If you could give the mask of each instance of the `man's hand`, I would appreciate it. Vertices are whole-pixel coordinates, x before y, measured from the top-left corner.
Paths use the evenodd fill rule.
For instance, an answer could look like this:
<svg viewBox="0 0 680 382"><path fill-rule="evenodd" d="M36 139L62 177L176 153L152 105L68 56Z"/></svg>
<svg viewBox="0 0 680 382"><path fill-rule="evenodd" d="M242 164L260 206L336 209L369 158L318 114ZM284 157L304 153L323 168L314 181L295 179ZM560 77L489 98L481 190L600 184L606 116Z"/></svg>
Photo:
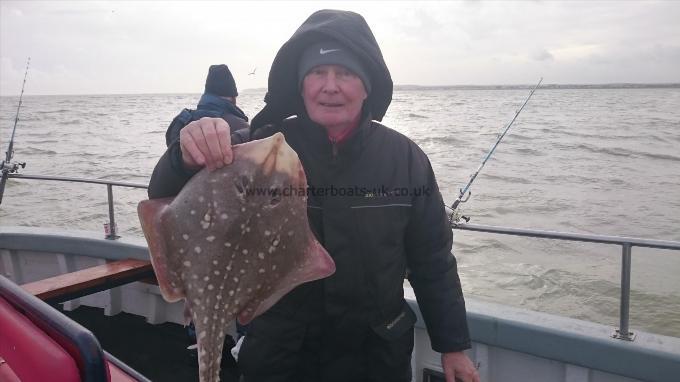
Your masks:
<svg viewBox="0 0 680 382"><path fill-rule="evenodd" d="M446 382L480 382L480 378L476 368L475 367L472 362L465 353L461 351L462 352L442 353L442 367L444 371L446 379Z"/></svg>
<svg viewBox="0 0 680 382"><path fill-rule="evenodd" d="M221 118L212 118L204 117L197 121L192 122L180 130L180 147L184 166L188 169L198 169L205 166L211 171L229 164L233 161L233 155L231 147L230 128L229 124Z"/></svg>

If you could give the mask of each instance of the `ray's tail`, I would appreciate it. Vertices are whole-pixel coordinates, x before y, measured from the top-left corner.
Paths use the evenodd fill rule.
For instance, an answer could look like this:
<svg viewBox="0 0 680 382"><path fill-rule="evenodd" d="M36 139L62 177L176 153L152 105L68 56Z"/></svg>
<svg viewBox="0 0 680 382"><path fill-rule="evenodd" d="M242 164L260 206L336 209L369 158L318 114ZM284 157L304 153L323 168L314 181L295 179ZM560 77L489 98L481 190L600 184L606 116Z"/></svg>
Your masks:
<svg viewBox="0 0 680 382"><path fill-rule="evenodd" d="M223 347L226 336L226 325L222 324L220 318L214 319L215 316L209 317L205 316L203 320L199 318L198 322L193 322L196 328L196 332L199 367L199 378L200 382L220 382L220 371Z"/></svg>

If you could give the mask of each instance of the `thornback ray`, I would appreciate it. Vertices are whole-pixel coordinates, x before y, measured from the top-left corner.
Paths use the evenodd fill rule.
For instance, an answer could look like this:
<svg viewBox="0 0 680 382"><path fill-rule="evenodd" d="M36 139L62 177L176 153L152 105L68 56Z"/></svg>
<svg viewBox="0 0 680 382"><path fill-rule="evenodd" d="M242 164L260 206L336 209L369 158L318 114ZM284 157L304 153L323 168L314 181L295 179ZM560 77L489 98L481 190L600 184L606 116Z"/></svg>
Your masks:
<svg viewBox="0 0 680 382"><path fill-rule="evenodd" d="M199 376L201 382L218 382L222 349L227 327L236 318L244 325L269 308L297 285L329 276L336 270L334 262L311 232L306 214L306 178L297 154L287 144L282 134L278 133L269 138L233 146L234 160L232 164L211 172L205 169L196 174L175 198L147 200L139 203L138 213L149 248L151 260L163 298L170 302L184 299L196 328L199 357Z"/></svg>

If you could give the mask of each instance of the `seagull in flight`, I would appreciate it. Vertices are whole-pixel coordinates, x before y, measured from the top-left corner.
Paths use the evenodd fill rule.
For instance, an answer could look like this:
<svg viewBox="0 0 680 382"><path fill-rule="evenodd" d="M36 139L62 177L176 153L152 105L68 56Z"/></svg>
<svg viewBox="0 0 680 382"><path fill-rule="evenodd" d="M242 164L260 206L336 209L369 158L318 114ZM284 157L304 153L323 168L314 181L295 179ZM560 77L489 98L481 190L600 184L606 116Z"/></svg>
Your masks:
<svg viewBox="0 0 680 382"><path fill-rule="evenodd" d="M248 75L254 75L256 71L257 67L255 67L252 72L248 73Z"/></svg>

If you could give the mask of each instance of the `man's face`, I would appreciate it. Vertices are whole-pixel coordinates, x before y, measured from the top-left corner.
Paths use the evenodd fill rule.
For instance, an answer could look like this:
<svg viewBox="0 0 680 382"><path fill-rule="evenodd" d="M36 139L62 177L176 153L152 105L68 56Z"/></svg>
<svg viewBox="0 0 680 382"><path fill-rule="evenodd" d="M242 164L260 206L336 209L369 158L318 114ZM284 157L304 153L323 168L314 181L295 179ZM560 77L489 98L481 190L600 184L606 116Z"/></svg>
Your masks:
<svg viewBox="0 0 680 382"><path fill-rule="evenodd" d="M302 87L302 95L306 110L311 120L332 131L339 132L359 121L363 101L368 97L362 81L357 75L340 65L321 65L315 67L304 77Z"/></svg>

